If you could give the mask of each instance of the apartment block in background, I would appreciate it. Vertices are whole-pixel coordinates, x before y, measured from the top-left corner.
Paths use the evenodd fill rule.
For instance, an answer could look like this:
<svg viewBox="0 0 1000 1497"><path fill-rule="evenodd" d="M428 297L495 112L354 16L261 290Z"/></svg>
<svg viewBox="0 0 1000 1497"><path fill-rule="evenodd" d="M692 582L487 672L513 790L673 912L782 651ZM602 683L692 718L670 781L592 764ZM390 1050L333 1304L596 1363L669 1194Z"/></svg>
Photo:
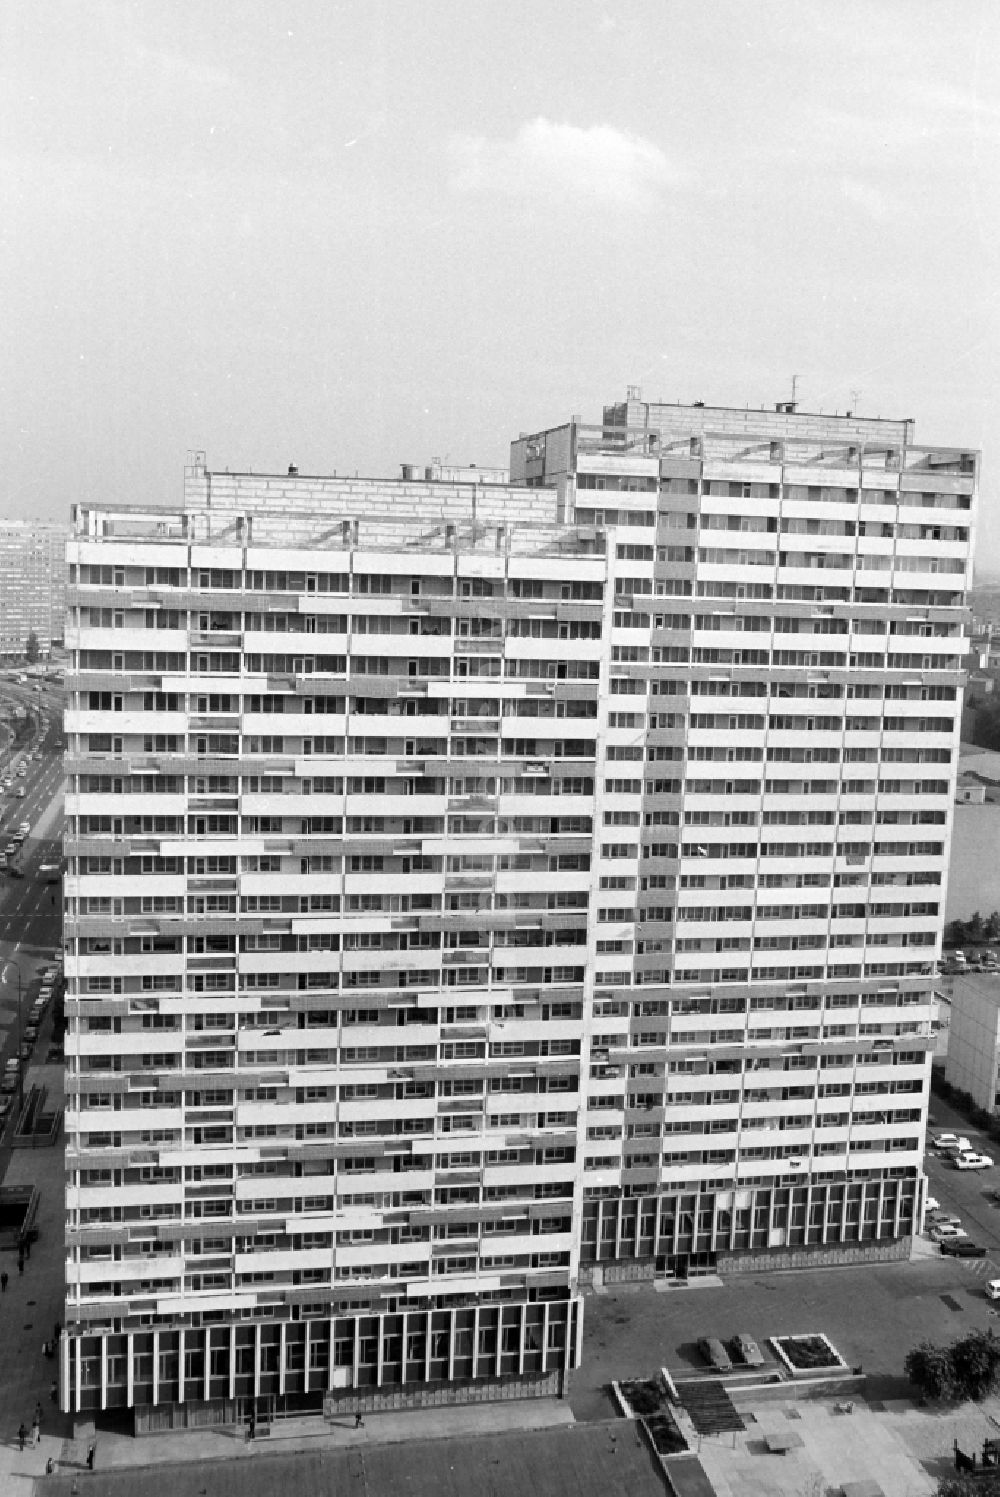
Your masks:
<svg viewBox="0 0 1000 1497"><path fill-rule="evenodd" d="M968 1094L979 1108L996 1115L1000 1109L1000 980L991 973L970 973L955 977L950 983L948 1043L945 1059L945 1078L952 1086Z"/></svg>
<svg viewBox="0 0 1000 1497"><path fill-rule="evenodd" d="M510 474L464 470L396 481L188 472L182 510L77 506L69 549L67 760L67 1303L61 1379L67 1409L136 1408L137 1420L228 1417L252 1400L264 1412L518 1381L521 1393L558 1391L581 1355L581 1283L901 1255L919 1217L930 1048L930 987L942 930L978 459L967 450L916 448L911 423L647 405L634 397L592 429L575 422L513 442Z"/></svg>
<svg viewBox="0 0 1000 1497"><path fill-rule="evenodd" d="M0 660L23 660L30 634L36 634L41 655L48 656L53 641L62 642L65 616L65 580L67 529L65 525L48 525L16 520L1 520L0 525Z"/></svg>

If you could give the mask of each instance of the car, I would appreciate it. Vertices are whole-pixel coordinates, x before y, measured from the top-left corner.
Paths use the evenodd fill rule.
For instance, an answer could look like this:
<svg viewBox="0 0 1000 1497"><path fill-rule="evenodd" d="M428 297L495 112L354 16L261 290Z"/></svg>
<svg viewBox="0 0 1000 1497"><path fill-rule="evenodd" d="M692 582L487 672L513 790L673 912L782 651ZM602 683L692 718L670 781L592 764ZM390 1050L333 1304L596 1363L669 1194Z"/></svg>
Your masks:
<svg viewBox="0 0 1000 1497"><path fill-rule="evenodd" d="M0 1079L0 1094L10 1094L16 1091L17 1087L17 1076L12 1073L5 1073Z"/></svg>
<svg viewBox="0 0 1000 1497"><path fill-rule="evenodd" d="M951 1223L934 1224L929 1233L931 1239L940 1243L968 1237L968 1233L959 1226Z"/></svg>
<svg viewBox="0 0 1000 1497"><path fill-rule="evenodd" d="M953 1150L970 1151L972 1146L970 1140L964 1136L951 1133L942 1133L931 1141L933 1148L940 1151L949 1151Z"/></svg>
<svg viewBox="0 0 1000 1497"><path fill-rule="evenodd" d="M7 875L14 879L23 879L25 875L22 870L12 864L7 864L4 869Z"/></svg>
<svg viewBox="0 0 1000 1497"><path fill-rule="evenodd" d="M925 1201L924 1206L925 1212L930 1214L941 1210L940 1203L932 1196L928 1195Z"/></svg>
<svg viewBox="0 0 1000 1497"><path fill-rule="evenodd" d="M25 798L26 794L26 790L24 786L18 786L16 793L18 798Z"/></svg>
<svg viewBox="0 0 1000 1497"><path fill-rule="evenodd" d="M715 1371L732 1371L732 1362L721 1340L714 1337L708 1337L699 1339L698 1348L703 1358Z"/></svg>
<svg viewBox="0 0 1000 1497"><path fill-rule="evenodd" d="M985 1246L974 1243L966 1237L962 1240L953 1240L945 1241L940 1244L942 1254L959 1257L976 1258L982 1258L986 1256L987 1250Z"/></svg>
<svg viewBox="0 0 1000 1497"><path fill-rule="evenodd" d="M960 1170L970 1170L988 1168L993 1166L993 1161L990 1156L970 1150L959 1153L954 1160L955 1166Z"/></svg>
<svg viewBox="0 0 1000 1497"><path fill-rule="evenodd" d="M956 1215L940 1209L929 1214L927 1225L929 1231L931 1227L944 1226L961 1226L961 1219Z"/></svg>
<svg viewBox="0 0 1000 1497"><path fill-rule="evenodd" d="M737 1334L729 1341L729 1349L733 1356L733 1361L751 1367L761 1367L764 1363L764 1358L757 1343L750 1336L743 1334Z"/></svg>

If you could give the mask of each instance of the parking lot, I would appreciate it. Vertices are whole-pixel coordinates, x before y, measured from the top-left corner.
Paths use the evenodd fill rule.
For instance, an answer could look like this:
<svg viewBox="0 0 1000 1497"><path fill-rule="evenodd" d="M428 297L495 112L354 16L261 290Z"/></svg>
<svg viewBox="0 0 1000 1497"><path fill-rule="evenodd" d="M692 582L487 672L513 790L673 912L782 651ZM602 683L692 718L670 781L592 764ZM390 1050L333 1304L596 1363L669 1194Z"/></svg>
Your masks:
<svg viewBox="0 0 1000 1497"><path fill-rule="evenodd" d="M924 1158L929 1194L936 1199L944 1210L958 1215L970 1238L987 1249L987 1256L998 1264L993 1277L1000 1277L1000 1203L993 1201L993 1193L1000 1190L1000 1162L983 1170L961 1171L946 1157L929 1148ZM929 1139L946 1130L967 1137L973 1149L1000 1161L1000 1152L995 1143L965 1120L961 1115L937 1098L932 1098Z"/></svg>

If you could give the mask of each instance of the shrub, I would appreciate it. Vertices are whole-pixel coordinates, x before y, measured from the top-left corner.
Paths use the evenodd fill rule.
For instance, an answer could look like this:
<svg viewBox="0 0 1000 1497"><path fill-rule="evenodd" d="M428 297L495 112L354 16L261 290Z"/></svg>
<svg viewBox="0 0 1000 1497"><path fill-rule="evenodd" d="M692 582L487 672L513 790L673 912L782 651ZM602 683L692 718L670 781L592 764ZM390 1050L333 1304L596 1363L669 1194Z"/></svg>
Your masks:
<svg viewBox="0 0 1000 1497"><path fill-rule="evenodd" d="M922 1397L930 1401L950 1401L958 1397L951 1361L949 1349L929 1342L922 1342L908 1353L904 1361L904 1371L908 1380L917 1388Z"/></svg>

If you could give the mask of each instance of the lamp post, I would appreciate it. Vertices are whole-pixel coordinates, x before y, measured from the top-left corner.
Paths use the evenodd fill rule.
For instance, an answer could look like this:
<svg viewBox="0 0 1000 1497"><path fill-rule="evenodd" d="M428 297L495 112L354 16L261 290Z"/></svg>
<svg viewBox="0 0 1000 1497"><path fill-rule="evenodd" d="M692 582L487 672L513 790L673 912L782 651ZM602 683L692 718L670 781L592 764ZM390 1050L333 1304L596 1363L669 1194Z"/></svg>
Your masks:
<svg viewBox="0 0 1000 1497"><path fill-rule="evenodd" d="M20 967L12 960L8 960L4 965L0 977L0 981L5 982L8 970L12 967L17 975L17 982L18 1042L17 1049L18 1071L18 1118L23 1110L23 1065L21 1050L23 1036L22 1027L22 979Z"/></svg>

